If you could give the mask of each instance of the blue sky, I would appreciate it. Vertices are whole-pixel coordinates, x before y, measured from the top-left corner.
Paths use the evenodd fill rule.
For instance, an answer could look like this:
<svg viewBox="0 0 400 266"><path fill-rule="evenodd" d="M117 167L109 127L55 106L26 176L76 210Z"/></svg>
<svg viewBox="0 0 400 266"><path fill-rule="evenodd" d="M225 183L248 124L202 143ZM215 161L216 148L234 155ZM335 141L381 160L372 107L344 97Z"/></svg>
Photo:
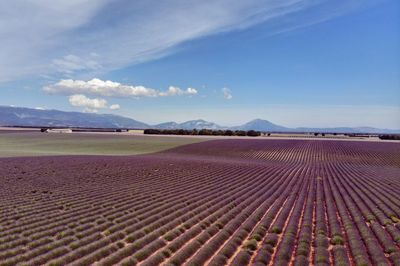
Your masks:
<svg viewBox="0 0 400 266"><path fill-rule="evenodd" d="M0 7L0 104L39 108L119 114L150 123L170 121L182 121L201 118L225 125L237 125L255 118L262 118L286 126L334 127L339 126L371 126L383 128L400 128L400 2L395 0L373 0L319 1L303 0L261 1L252 0L240 1L219 0L208 3L204 1L97 1L81 0L61 1L40 0L36 1L3 1Z"/></svg>

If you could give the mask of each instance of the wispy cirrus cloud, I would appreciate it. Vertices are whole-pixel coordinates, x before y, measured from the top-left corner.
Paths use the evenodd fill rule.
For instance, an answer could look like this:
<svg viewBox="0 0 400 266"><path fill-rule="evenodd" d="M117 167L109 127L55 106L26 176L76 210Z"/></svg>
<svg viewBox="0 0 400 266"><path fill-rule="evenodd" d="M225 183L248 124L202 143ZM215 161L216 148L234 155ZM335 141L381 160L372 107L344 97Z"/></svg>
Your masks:
<svg viewBox="0 0 400 266"><path fill-rule="evenodd" d="M70 54L59 59L54 59L52 62L58 72L62 73L68 76L80 71L96 71L101 69L103 67L96 60L96 55L91 55L85 58L82 58L78 56Z"/></svg>
<svg viewBox="0 0 400 266"><path fill-rule="evenodd" d="M181 1L177 0L163 1L150 0L141 2L126 0L74 0L64 1L42 0L12 0L14 1L0 1L0 81L8 81L28 77L54 76L58 78L63 77L76 77L83 74L105 72L154 59L173 52L178 45L190 40L217 33L246 28L258 23L274 20L279 17L290 16L320 6L326 6L320 16L324 17L332 13L342 13L361 5L358 0L336 2L333 9L331 1L293 0L270 1L266 0L249 0ZM292 24L298 25L311 22L294 20ZM312 20L318 21L319 17Z"/></svg>
<svg viewBox="0 0 400 266"><path fill-rule="evenodd" d="M48 85L43 88L44 91L50 94L68 95L75 94L87 94L95 96L123 98L132 98L155 97L182 96L190 96L198 94L197 90L193 88L188 88L185 90L180 89L179 87L171 86L166 91L162 91L142 86L136 86L121 84L121 83L108 80L104 81L96 78L88 81L67 79L61 80L57 83Z"/></svg>

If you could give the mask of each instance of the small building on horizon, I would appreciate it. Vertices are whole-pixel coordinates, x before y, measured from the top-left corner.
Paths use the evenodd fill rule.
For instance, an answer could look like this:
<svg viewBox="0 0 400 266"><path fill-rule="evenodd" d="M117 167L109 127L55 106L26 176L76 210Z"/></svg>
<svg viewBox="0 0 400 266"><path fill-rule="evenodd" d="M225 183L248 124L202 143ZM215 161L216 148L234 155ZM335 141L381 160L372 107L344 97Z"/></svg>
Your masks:
<svg viewBox="0 0 400 266"><path fill-rule="evenodd" d="M56 128L54 129L47 129L43 132L50 133L72 133L72 129L68 128Z"/></svg>

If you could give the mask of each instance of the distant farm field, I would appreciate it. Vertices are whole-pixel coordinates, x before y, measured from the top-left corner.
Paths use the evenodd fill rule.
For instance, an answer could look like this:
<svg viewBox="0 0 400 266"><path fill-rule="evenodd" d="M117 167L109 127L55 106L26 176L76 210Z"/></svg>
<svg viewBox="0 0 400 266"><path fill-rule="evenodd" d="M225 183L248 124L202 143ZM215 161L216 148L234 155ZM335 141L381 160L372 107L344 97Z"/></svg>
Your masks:
<svg viewBox="0 0 400 266"><path fill-rule="evenodd" d="M165 137L161 136L145 136L129 135L107 134L75 133L71 134L63 133L54 133L25 132L21 133L8 133L0 134L0 157L21 156L65 155L131 155L158 152L164 150L187 144L204 141L207 139L193 138Z"/></svg>
<svg viewBox="0 0 400 266"><path fill-rule="evenodd" d="M185 145L157 153L133 156L50 156L0 159L0 265L238 265L400 265L400 143L298 140L255 140L222 139Z"/></svg>

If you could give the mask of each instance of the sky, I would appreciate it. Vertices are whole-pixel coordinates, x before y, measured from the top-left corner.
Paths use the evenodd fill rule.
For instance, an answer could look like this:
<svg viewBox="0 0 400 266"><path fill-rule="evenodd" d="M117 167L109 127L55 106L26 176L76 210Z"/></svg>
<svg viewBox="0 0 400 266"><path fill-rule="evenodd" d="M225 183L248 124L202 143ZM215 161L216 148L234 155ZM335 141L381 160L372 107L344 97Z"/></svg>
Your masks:
<svg viewBox="0 0 400 266"><path fill-rule="evenodd" d="M193 119L203 119L227 126L239 125L256 118L265 119L280 125L291 127L371 126L381 128L400 129L400 0L216 0L212 1L154 0L141 1L119 0L15 0L0 2L0 105L114 114L121 115L152 124L170 121L182 122Z"/></svg>

